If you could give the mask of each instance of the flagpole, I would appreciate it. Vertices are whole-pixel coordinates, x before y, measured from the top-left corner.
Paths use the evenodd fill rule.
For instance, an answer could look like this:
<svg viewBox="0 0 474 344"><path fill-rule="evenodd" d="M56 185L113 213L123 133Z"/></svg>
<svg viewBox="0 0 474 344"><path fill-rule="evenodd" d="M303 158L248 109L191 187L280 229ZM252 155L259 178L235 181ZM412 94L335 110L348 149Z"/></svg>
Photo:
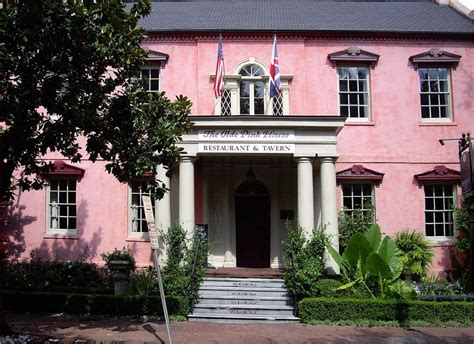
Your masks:
<svg viewBox="0 0 474 344"><path fill-rule="evenodd" d="M224 55L222 59L223 63L222 62L223 66L223 90L225 90L226 82L225 65L225 59ZM222 33L220 33L220 40L222 44ZM222 95L221 93L221 97L222 99Z"/></svg>

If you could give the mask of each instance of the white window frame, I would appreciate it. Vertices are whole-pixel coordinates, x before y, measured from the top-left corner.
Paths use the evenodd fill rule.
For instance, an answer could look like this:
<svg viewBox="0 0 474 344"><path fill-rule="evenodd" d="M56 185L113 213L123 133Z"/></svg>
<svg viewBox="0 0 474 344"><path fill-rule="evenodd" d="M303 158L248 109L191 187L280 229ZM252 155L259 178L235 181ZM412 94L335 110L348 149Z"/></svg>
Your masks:
<svg viewBox="0 0 474 344"><path fill-rule="evenodd" d="M147 64L141 67L140 71L140 75L141 76L132 78L132 82L135 82L143 80L143 72L144 70L148 70L149 74L148 82L148 86L146 88L148 92L160 92L161 86L160 80L161 78L161 65L162 64L159 63L155 64ZM158 89L156 90L151 90L151 85L152 81L157 81L158 83ZM154 70L158 71L158 77L156 78L152 78L151 75L151 71Z"/></svg>
<svg viewBox="0 0 474 344"><path fill-rule="evenodd" d="M417 70L418 76L418 89L420 109L420 118L422 122L433 123L439 122L443 123L447 122L451 122L453 117L452 94L451 68L450 66L438 66L436 65L432 66L420 65ZM430 92L430 91L422 93L421 88L421 81L420 70L425 69L442 69L446 69L447 75L446 79L448 92ZM429 104L431 104L430 95L443 95L443 94L447 95L447 99L448 103L446 109L447 107L447 118L435 117L431 117L432 107L436 107L433 105L423 106L421 102L421 94L428 94ZM423 111L422 110L424 107L428 107L430 115L430 118L422 118ZM441 107L439 103L437 106L439 110ZM440 80L438 75L438 80ZM429 73L428 76L429 79ZM429 80L428 83L429 86ZM440 98L437 99L440 100Z"/></svg>
<svg viewBox="0 0 474 344"><path fill-rule="evenodd" d="M76 177L64 176L55 176L49 178L46 187L46 234L51 235L73 236L77 235L78 219L78 209L77 204L78 196L78 181ZM56 204L56 216L53 216L58 218L58 222L60 217L66 218L69 225L69 218L75 217L76 221L76 228L54 228L51 226L52 214L51 193L52 191L50 186L52 180L58 181L58 201ZM75 184L75 202L73 203L65 202L67 203L59 203L59 193L60 191L59 184L61 180L65 180L68 182L67 187L67 197L69 202L69 182L74 180ZM67 216L60 216L59 213L60 209L60 205L64 205L68 207ZM69 206L75 206L76 216L69 216Z"/></svg>
<svg viewBox="0 0 474 344"><path fill-rule="evenodd" d="M371 77L370 72L371 68L367 65L354 64L346 63L339 63L336 67L337 88L338 92L337 102L338 106L338 112L339 116L343 117L341 114L341 108L342 104L340 99L341 95L340 83L339 68L367 68L367 108L367 117L354 117L346 116L346 122L360 123L364 123L372 121L371 100ZM347 93L349 98L350 92L349 90L349 86L347 91L342 93ZM362 92L356 91L358 92L353 92L358 95ZM360 107L359 103L356 107ZM349 107L348 111L350 111L350 105ZM357 79L357 83L360 81Z"/></svg>
<svg viewBox="0 0 474 344"><path fill-rule="evenodd" d="M269 93L269 71L264 64L253 57L251 57L237 65L232 74L228 74L224 75L224 89L230 92L230 102L231 106L230 113L231 115L254 116L254 110L253 112L254 102L250 102L251 105L250 114L241 114L240 103L240 82L243 80L251 82L249 92L249 94L253 97L253 86L252 81L257 81L259 80L264 82L264 116L273 116L273 101L270 100ZM282 101L282 116L289 115L289 82L294 76L287 74L280 75L282 93L281 91ZM239 75L241 69L251 64L255 64L263 70L263 77L248 77ZM215 115L223 115L221 111L221 99L220 97L216 99ZM215 75L211 75L211 78L215 78Z"/></svg>
<svg viewBox="0 0 474 344"><path fill-rule="evenodd" d="M342 210L346 213L350 212L352 213L355 209L359 209L367 211L367 209L363 207L363 203L361 208L357 208L349 209L344 206L344 186L346 186L350 185L351 187L351 197L353 200L353 185L368 185L370 186L371 194L371 202L373 209L374 217L373 221L375 222L376 210L375 189L375 185L373 182L367 181L344 181L344 183L341 183L341 202ZM354 203L352 199L352 204Z"/></svg>
<svg viewBox="0 0 474 344"><path fill-rule="evenodd" d="M133 180L128 183L128 205L127 203L128 211L128 237L136 239L148 239L149 235L148 231L146 232L142 231L136 232L138 231L133 231L133 224L135 219L132 201L132 197L134 193L132 191L132 183L142 183L147 181L143 179L139 179L137 180ZM140 203L141 205L137 208L143 208L142 202L142 195L146 195L146 193L140 192ZM155 215L155 203L152 197L152 206ZM155 220L156 222L156 217Z"/></svg>
<svg viewBox="0 0 474 344"><path fill-rule="evenodd" d="M434 234L435 235L431 236L427 235L427 227L428 223L426 221L427 206L426 187L436 187L434 186L451 187L452 189L452 197L453 205L457 205L457 188L456 184L439 182L435 182L431 183L427 183L423 185L423 203L424 207L423 212L424 234L427 239L431 241L435 241L452 240L455 238L455 229L454 213L451 208L452 218L452 229L453 235L449 236L444 235L440 236L436 236L436 227L433 228ZM444 189L443 192L443 208L445 208L445 204ZM436 222L433 216L433 222L429 224L435 225L441 222ZM446 222L444 218L442 224L446 225ZM432 209L431 212L435 212L435 209ZM443 212L447 211L447 209L443 209ZM446 233L445 228L442 232ZM435 201L433 201L434 206L435 208Z"/></svg>

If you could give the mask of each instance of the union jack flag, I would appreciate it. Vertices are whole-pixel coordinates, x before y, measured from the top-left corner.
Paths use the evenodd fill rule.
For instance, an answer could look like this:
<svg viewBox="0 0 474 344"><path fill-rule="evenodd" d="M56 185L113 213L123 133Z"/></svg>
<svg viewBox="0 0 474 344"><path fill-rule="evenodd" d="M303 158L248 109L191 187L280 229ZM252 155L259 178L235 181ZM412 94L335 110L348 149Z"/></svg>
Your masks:
<svg viewBox="0 0 474 344"><path fill-rule="evenodd" d="M270 68L270 98L277 95L281 93L280 82L280 75L279 60L277 46L277 38L275 33L274 38L272 53L272 56Z"/></svg>
<svg viewBox="0 0 474 344"><path fill-rule="evenodd" d="M225 72L224 67L224 58L222 46L222 35L219 36L218 48L217 59L215 76L214 83L214 90L215 96L216 98L221 96L223 91L224 85L224 76Z"/></svg>

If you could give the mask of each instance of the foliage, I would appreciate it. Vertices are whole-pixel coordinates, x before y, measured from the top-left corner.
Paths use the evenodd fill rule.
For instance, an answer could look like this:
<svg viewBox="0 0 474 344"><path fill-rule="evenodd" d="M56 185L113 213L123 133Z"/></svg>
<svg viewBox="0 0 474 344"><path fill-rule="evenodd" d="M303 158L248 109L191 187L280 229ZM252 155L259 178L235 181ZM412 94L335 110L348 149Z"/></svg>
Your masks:
<svg viewBox="0 0 474 344"><path fill-rule="evenodd" d="M355 233L365 233L374 222L375 215L373 205L372 207L369 203L364 210L360 209L355 209L350 213L343 210L339 211L338 221L339 243L339 252L342 253L346 247L349 240Z"/></svg>
<svg viewBox="0 0 474 344"><path fill-rule="evenodd" d="M469 258L471 253L470 240L470 229L469 206L469 199L466 199L459 208L453 205L455 231L457 231L455 246L451 248L450 254L451 264L451 268L448 274L451 280L459 281L464 290L472 290L473 286L470 286Z"/></svg>
<svg viewBox="0 0 474 344"><path fill-rule="evenodd" d="M452 283L444 279L439 279L436 275L432 274L424 278L419 282L414 283L416 292L421 295L457 295L462 294L466 291L462 287L459 281Z"/></svg>
<svg viewBox="0 0 474 344"><path fill-rule="evenodd" d="M144 296L155 295L159 295L159 290L156 272L156 270L150 266L144 269L139 269L130 275L130 284L128 289L129 295L139 295Z"/></svg>
<svg viewBox="0 0 474 344"><path fill-rule="evenodd" d="M68 262L55 260L51 261L41 261L33 250L30 260L17 262L13 261L7 262L5 277L5 288L17 290L40 290L57 291L108 293L113 290L112 279L108 270L93 263L79 260Z"/></svg>
<svg viewBox="0 0 474 344"><path fill-rule="evenodd" d="M114 261L125 261L129 263L129 270L131 271L135 271L136 267L136 262L131 251L129 247L124 247L120 250L116 248L111 252L102 253L101 256L102 258L105 262L106 267L110 270L112 270L112 266L111 262Z"/></svg>
<svg viewBox="0 0 474 344"><path fill-rule="evenodd" d="M126 7L123 1L8 1L0 12L0 33L2 37L0 48L1 73L0 80L2 118L5 122L0 134L0 200L3 204L12 200L16 186L23 190L42 188L46 181L39 176L55 167L42 157L49 152L57 152L74 163L84 159L106 161L106 170L122 182L156 169L160 164L168 168L175 162L181 150L175 144L190 126L188 116L192 104L187 98L179 96L172 103L163 93L146 91L142 84L132 81L146 60L146 52L140 45L146 34L138 24L139 19L149 14L151 7L149 0L139 0ZM148 185L155 197L161 198L166 188L160 181L152 179ZM13 173L20 169L20 174Z"/></svg>
<svg viewBox="0 0 474 344"><path fill-rule="evenodd" d="M401 253L400 258L400 262L402 266L402 273L407 274L413 274L414 280L418 280L426 275L428 265L430 265L434 255L432 249L431 249L427 240L422 232L415 230L404 229L396 234L395 242Z"/></svg>
<svg viewBox="0 0 474 344"><path fill-rule="evenodd" d="M342 286L342 283L336 280L332 279L321 279L315 283L314 288L317 292L318 293L314 296L317 296L323 297L338 296L344 293L342 293L337 291L336 289Z"/></svg>
<svg viewBox="0 0 474 344"><path fill-rule="evenodd" d="M403 325L408 325L413 321L424 321L437 324L458 319L466 319L472 327L474 320L474 303L470 302L440 302L418 301L405 301L370 299L317 298L308 298L299 302L300 317L303 322L308 323L317 320L328 320L332 321L351 320L369 320L396 321Z"/></svg>
<svg viewBox="0 0 474 344"><path fill-rule="evenodd" d="M307 241L304 236L304 233L301 227L292 228L288 224L288 234L286 238L283 242L283 249L285 253L284 262L286 268L284 273L285 285L289 294L297 296L299 298L318 295L318 291L314 284L324 275L324 253L326 244L329 242L329 238L324 232L322 228L313 231L311 238Z"/></svg>
<svg viewBox="0 0 474 344"><path fill-rule="evenodd" d="M181 297L185 299L189 310L197 300L199 287L202 281L209 251L209 246L207 238L202 238L196 230L188 246L186 240L186 234L181 225L175 223L163 236L167 249L167 259L163 271L163 281L166 295Z"/></svg>
<svg viewBox="0 0 474 344"><path fill-rule="evenodd" d="M134 296L128 295L124 296L62 293L38 292L4 291L5 299L5 309L20 312L48 312L78 314L117 315L163 315L161 301L159 296ZM169 314L182 315L187 315L187 307L186 300L180 297L172 296L167 296L166 301Z"/></svg>
<svg viewBox="0 0 474 344"><path fill-rule="evenodd" d="M331 246L327 245L328 251L339 266L346 284L337 289L339 290L363 288L374 298L378 296L383 297L396 295L401 298L407 299L411 298L413 293L408 291L410 289L408 285L402 288L399 284L396 288L392 284L400 278L401 270L401 266L399 258L399 252L394 241L391 237L385 236L382 240L382 235L378 225L372 225L364 234L358 233L354 234L349 241L345 250L342 256ZM403 295L396 292L407 291Z"/></svg>

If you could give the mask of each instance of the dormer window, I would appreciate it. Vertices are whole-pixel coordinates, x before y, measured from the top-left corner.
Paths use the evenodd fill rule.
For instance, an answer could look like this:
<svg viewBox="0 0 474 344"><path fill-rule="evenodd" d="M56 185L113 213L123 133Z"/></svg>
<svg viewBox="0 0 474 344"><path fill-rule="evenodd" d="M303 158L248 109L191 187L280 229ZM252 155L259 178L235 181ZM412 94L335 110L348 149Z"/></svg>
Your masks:
<svg viewBox="0 0 474 344"><path fill-rule="evenodd" d="M226 74L224 77L224 88L222 96L217 100L215 114L223 116L237 115L250 116L260 116L264 115L277 116L289 115L289 82L293 77L290 75L280 75L282 92L278 95L272 98L269 97L269 72L265 65L257 61L253 58L250 59L238 65L233 74Z"/></svg>

